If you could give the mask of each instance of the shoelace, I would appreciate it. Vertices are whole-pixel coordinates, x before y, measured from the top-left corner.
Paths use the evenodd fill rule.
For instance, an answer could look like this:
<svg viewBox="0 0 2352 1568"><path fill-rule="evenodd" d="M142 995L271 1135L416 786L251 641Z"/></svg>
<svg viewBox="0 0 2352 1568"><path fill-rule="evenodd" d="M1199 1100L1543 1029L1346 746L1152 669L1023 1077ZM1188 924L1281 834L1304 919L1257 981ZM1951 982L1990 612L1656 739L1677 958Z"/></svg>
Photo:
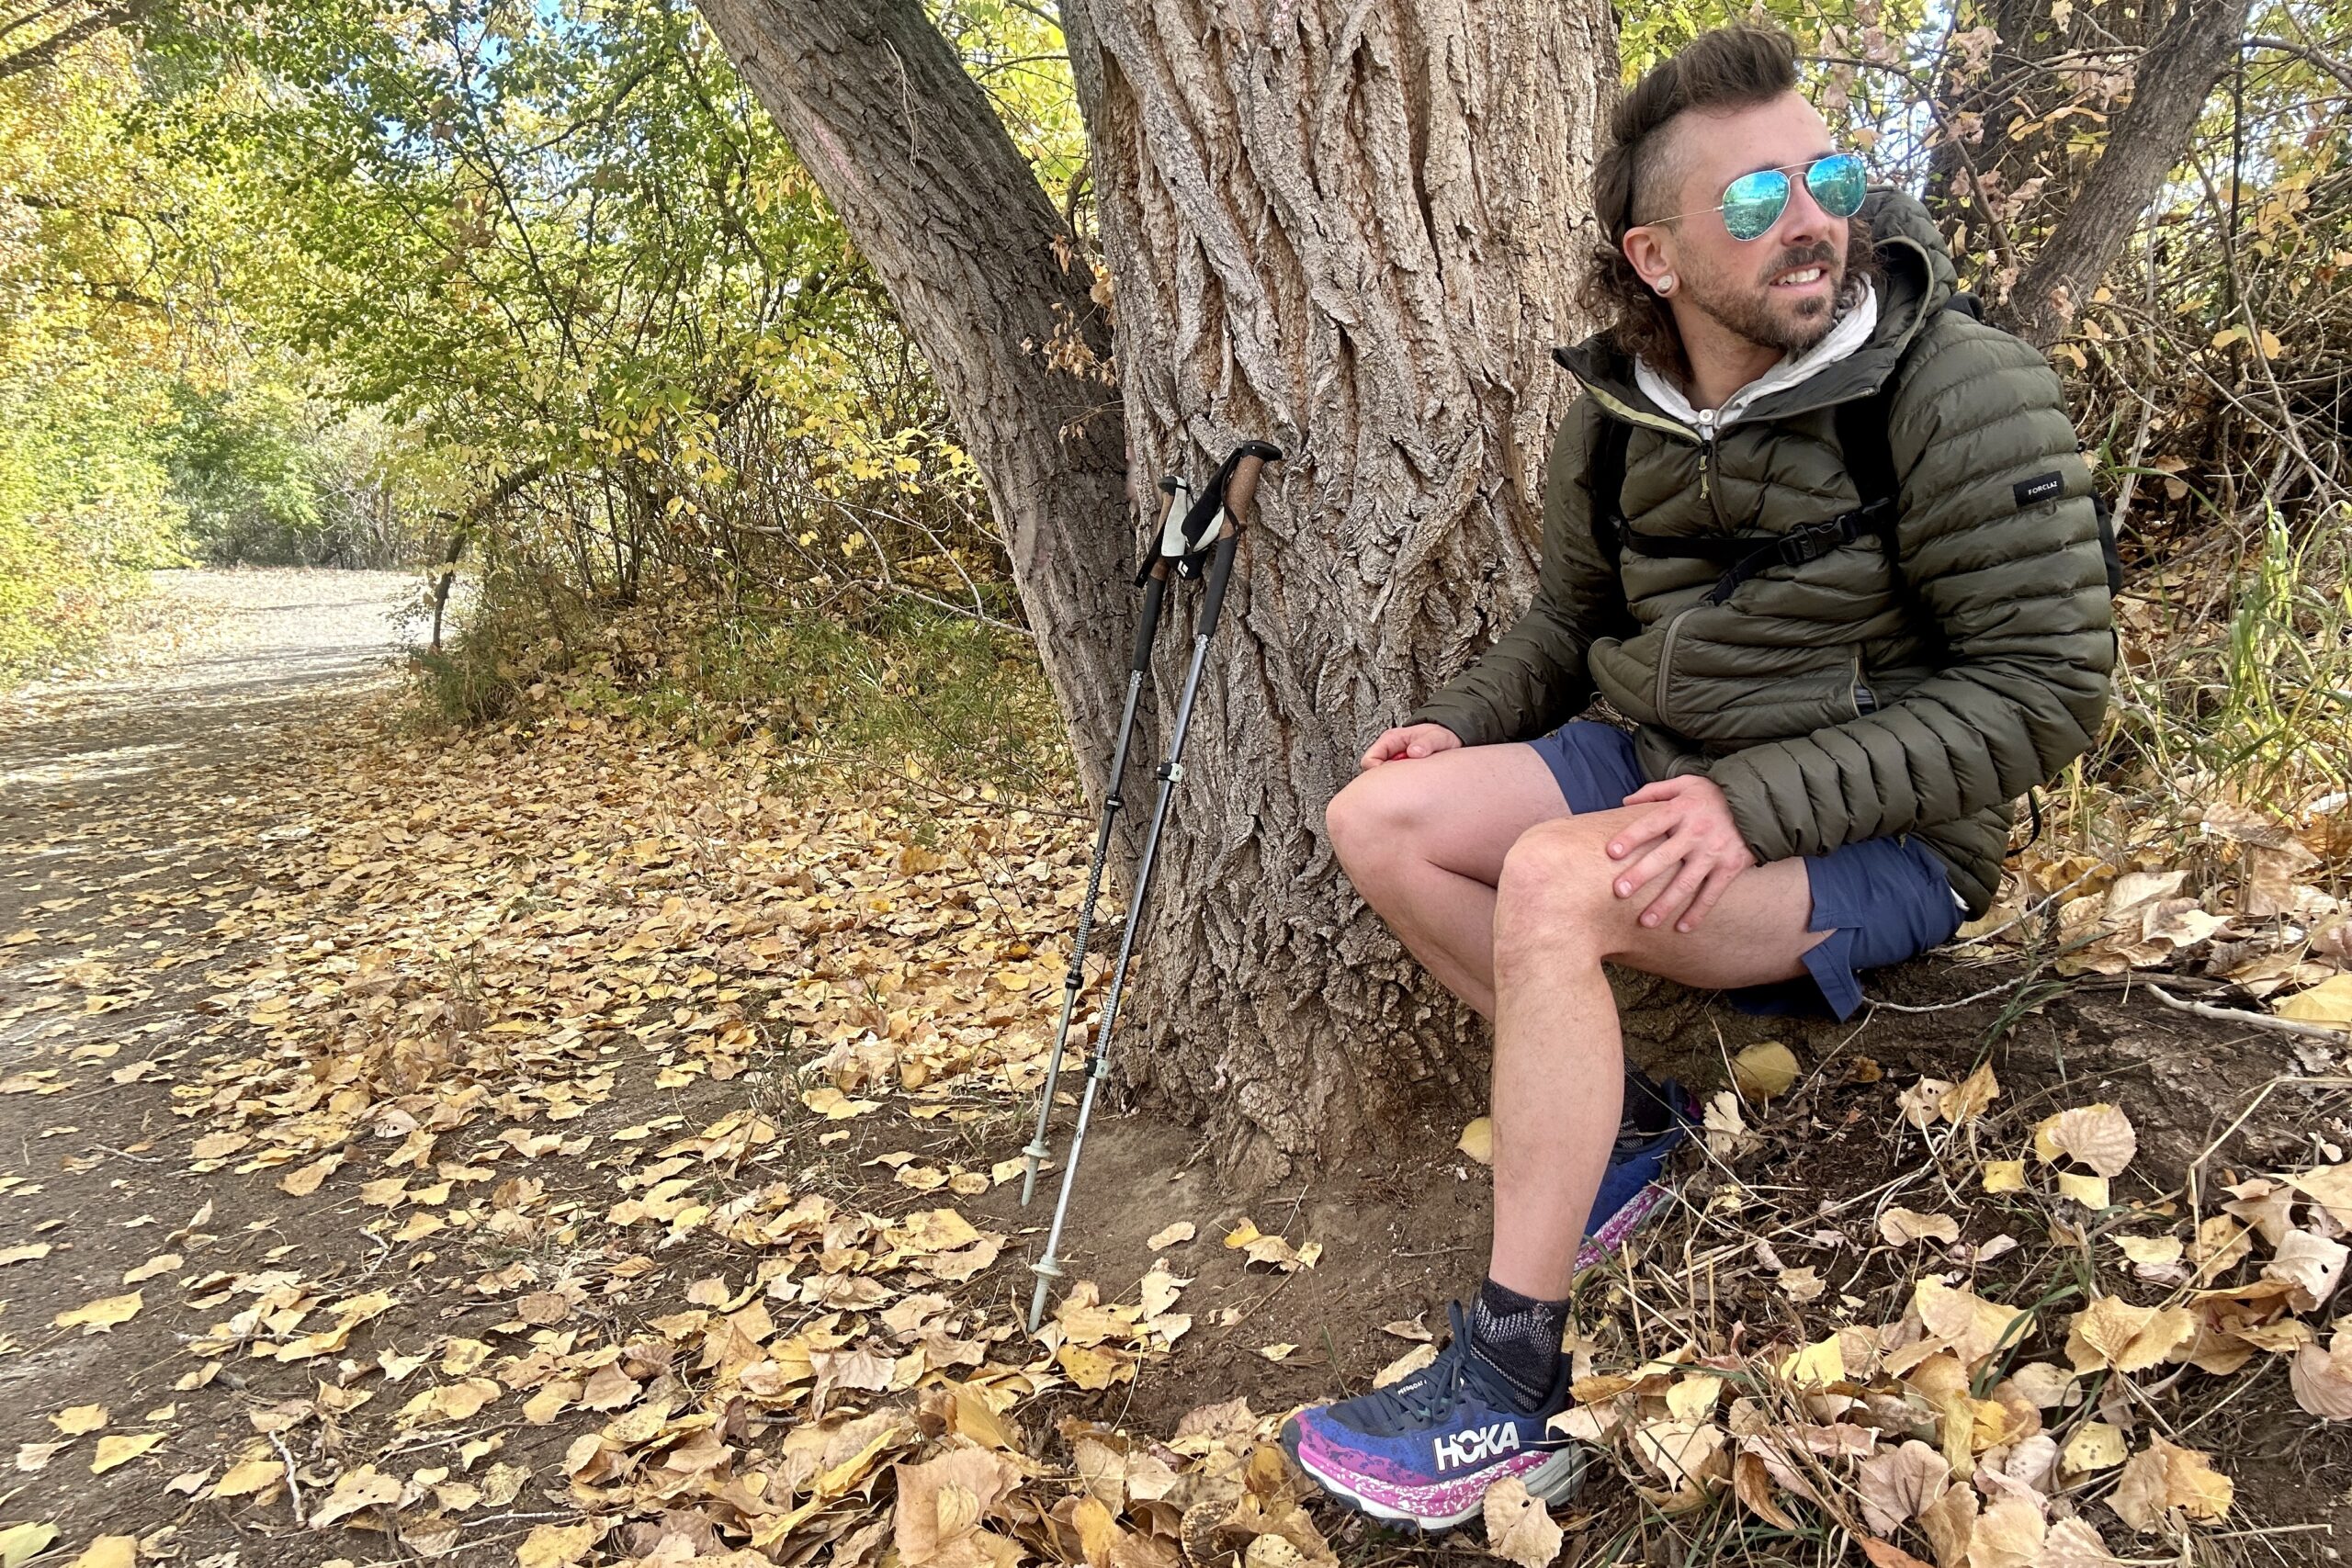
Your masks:
<svg viewBox="0 0 2352 1568"><path fill-rule="evenodd" d="M1468 1355L1467 1348L1451 1348L1437 1361L1395 1384L1386 1392L1395 1397L1398 1405L1415 1421L1425 1422L1444 1416L1458 1403Z"/></svg>
<svg viewBox="0 0 2352 1568"><path fill-rule="evenodd" d="M1452 1340L1435 1361L1377 1393L1387 1414L1401 1415L1415 1422L1425 1422L1444 1416L1459 1403L1464 1383L1469 1380L1472 1356L1464 1309L1459 1302L1449 1302L1447 1310Z"/></svg>

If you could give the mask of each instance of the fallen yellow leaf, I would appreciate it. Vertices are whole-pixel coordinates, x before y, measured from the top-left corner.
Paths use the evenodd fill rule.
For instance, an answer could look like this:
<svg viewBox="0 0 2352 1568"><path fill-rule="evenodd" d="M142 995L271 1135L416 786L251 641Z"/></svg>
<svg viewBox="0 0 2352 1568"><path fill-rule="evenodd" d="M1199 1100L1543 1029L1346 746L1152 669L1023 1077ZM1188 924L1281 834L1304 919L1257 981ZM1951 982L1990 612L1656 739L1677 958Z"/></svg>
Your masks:
<svg viewBox="0 0 2352 1568"><path fill-rule="evenodd" d="M241 1497L261 1494L282 1484L286 1477L282 1463L273 1459L243 1461L232 1466L214 1486L211 1495L214 1499Z"/></svg>
<svg viewBox="0 0 2352 1568"><path fill-rule="evenodd" d="M1522 1568L1547 1568L1560 1554L1564 1538L1562 1528L1550 1517L1544 1503L1529 1494L1521 1479L1510 1475L1488 1487L1484 1495L1482 1511L1488 1551Z"/></svg>
<svg viewBox="0 0 2352 1568"><path fill-rule="evenodd" d="M1465 1124L1457 1141L1457 1148L1471 1159L1482 1165L1491 1165L1493 1156L1493 1133L1491 1117L1482 1115Z"/></svg>
<svg viewBox="0 0 2352 1568"><path fill-rule="evenodd" d="M1742 1050L1730 1062L1734 1081L1745 1096L1758 1100L1769 1100L1787 1091L1798 1076L1801 1067L1793 1053L1785 1044L1776 1042L1763 1042Z"/></svg>
<svg viewBox="0 0 2352 1568"><path fill-rule="evenodd" d="M112 1435L100 1438L91 1467L92 1474L103 1473L139 1458L163 1442L166 1435L161 1432L133 1435Z"/></svg>
<svg viewBox="0 0 2352 1568"><path fill-rule="evenodd" d="M603 1527L599 1521L590 1520L569 1526L538 1525L534 1528L517 1550L517 1568L569 1568L581 1561L602 1536Z"/></svg>
<svg viewBox="0 0 2352 1568"><path fill-rule="evenodd" d="M137 1558L138 1538L126 1535L98 1536L72 1564L70 1568L134 1568Z"/></svg>
<svg viewBox="0 0 2352 1568"><path fill-rule="evenodd" d="M143 1304L141 1292L133 1292L127 1294L100 1299L60 1314L52 1320L55 1327L81 1327L85 1334L106 1332L136 1315Z"/></svg>
<svg viewBox="0 0 2352 1568"><path fill-rule="evenodd" d="M2272 1010L2277 1016L2293 1021L2352 1030L2352 972L2339 975L2275 1003Z"/></svg>

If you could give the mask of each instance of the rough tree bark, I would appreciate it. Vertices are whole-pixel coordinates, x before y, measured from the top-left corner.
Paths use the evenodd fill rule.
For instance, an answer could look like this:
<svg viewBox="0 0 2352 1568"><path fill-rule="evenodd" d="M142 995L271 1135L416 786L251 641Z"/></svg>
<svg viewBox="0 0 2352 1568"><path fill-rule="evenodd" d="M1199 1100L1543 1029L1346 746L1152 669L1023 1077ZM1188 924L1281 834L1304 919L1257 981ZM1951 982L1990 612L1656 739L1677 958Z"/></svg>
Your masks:
<svg viewBox="0 0 2352 1568"><path fill-rule="evenodd" d="M1578 257L1595 240L1585 187L1615 58L1610 12L1600 0L1064 1L1118 307L1117 344L1132 499L1166 470L1199 475L1238 438L1268 437L1291 455L1268 476L1188 740L1185 775L1153 891L1149 948L1123 1021L1122 1067L1205 1132L1227 1172L1245 1183L1398 1128L1416 1106L1483 1100L1482 1028L1432 985L1347 887L1330 854L1321 812L1365 745L1511 619L1532 591L1543 456L1572 391L1547 352L1579 331L1572 302ZM1099 770L1120 690L1129 591L1115 581L1136 524L1111 526L1109 453L1055 442L1056 413L988 392L1050 322L1000 318L1042 300L1051 218L966 107L978 100L912 0L702 0L703 9L890 287L1015 535L1015 578L1082 757ZM1164 641L1156 716L1171 717L1183 649ZM1114 552L1076 544L1098 527Z"/></svg>
<svg viewBox="0 0 2352 1568"><path fill-rule="evenodd" d="M1143 468L1193 468L1241 435L1263 434L1294 455L1272 478L1227 615L1234 631L1198 715L1183 832L1163 852L1166 899L1154 930L1182 958L1152 969L1134 1016L1151 1022L1135 1073L1205 1124L1228 1170L1268 1179L1297 1154L1396 1124L1428 1088L1482 1101L1476 1020L1435 989L1348 890L1330 856L1321 814L1365 745L1507 622L1530 593L1542 465L1550 433L1573 393L1548 350L1572 335L1576 263L1598 236L1585 214L1604 85L1614 81L1614 32L1605 6L1507 0L1280 0L1264 6L1065 0L1063 15L1091 141L1106 258L1119 288L1118 338L1130 442Z"/></svg>

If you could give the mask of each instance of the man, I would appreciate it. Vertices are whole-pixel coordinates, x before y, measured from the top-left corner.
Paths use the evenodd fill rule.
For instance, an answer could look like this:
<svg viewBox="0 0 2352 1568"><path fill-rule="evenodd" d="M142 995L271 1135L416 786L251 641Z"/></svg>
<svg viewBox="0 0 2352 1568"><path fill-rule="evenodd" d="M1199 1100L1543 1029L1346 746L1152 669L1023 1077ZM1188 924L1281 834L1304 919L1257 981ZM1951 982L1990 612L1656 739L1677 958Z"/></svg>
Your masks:
<svg viewBox="0 0 2352 1568"><path fill-rule="evenodd" d="M1509 1474L1552 1500L1578 1485L1583 1457L1545 1426L1568 1402L1562 1339L1576 1256L1621 1118L1622 1045L1604 962L1784 1005L1802 988L1843 1018L1861 1002L1854 973L1937 945L1994 897L2015 799L2087 750L2103 712L2111 661L2110 604L2087 473L2054 376L2031 346L1952 309L1953 267L1923 209L1902 194L1864 195L1863 172L1795 87L1792 45L1777 32L1740 27L1708 34L1647 74L1618 107L1595 178L1596 210L1612 243L1596 258L1594 289L1619 315L1611 330L1558 356L1585 386L1550 453L1540 587L1529 613L1467 671L1373 744L1326 819L1351 882L1444 985L1492 1021L1495 1226L1487 1280L1434 1365L1387 1390L1299 1412L1283 1430L1291 1455L1337 1499L1377 1517L1441 1529L1477 1516L1487 1485ZM1859 478L1871 418L1890 474L1873 508ZM1597 691L1637 730L1571 721Z"/></svg>

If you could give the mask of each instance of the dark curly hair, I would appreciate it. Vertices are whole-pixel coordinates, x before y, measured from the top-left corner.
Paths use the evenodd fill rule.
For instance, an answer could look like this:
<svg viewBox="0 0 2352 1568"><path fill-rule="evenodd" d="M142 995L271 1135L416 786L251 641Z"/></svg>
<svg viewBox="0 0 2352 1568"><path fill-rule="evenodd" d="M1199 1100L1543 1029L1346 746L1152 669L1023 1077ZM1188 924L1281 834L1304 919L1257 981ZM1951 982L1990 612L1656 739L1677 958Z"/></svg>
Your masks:
<svg viewBox="0 0 2352 1568"><path fill-rule="evenodd" d="M1590 254L1582 292L1587 308L1611 320L1606 334L1612 346L1681 378L1689 369L1670 309L1643 280L1623 253L1623 240L1630 227L1658 220L1674 186L1663 127L1685 110L1734 110L1765 103L1796 88L1795 46L1787 34L1769 28L1736 24L1703 33L1679 51L1649 70L1617 103L1611 114L1608 143L1595 164L1592 186L1594 209L1608 241ZM1867 276L1872 252L1867 230L1857 218L1849 246L1849 279Z"/></svg>

